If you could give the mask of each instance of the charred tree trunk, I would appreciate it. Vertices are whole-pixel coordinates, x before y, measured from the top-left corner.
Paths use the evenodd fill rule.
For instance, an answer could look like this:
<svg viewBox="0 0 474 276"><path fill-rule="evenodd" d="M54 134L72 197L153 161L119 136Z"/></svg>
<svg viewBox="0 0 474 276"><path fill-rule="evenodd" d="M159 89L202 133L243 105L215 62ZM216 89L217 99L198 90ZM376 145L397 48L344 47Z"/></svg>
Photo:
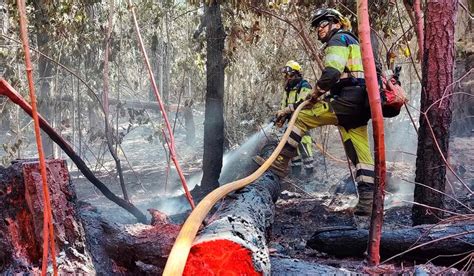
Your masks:
<svg viewBox="0 0 474 276"><path fill-rule="evenodd" d="M97 273L101 275L107 275L114 274L114 266L120 266L125 274L130 275L161 275L168 255L179 231L180 226L169 222L163 214L155 210L149 210L152 216L152 225L135 224L131 225L119 225L112 223L101 217L89 206L85 206L86 208L81 208L81 216L84 222L84 227L90 240L99 240L102 242L90 244L90 253L94 257Z"/></svg>
<svg viewBox="0 0 474 276"><path fill-rule="evenodd" d="M419 129L415 181L429 186L441 192L445 192L446 165L441 155L447 157L450 134L449 130L452 116L451 103L451 97L447 97L435 104L427 111L430 106L445 95L452 94L452 88L448 86L453 82L453 67L455 55L454 46L454 36L458 1L443 0L439 1L427 1L425 17L425 36L422 73L421 110L428 113L420 115L420 125ZM442 209L443 205L443 195L431 189L417 185L414 192L414 200L419 203ZM414 204L412 218L415 225L439 222L437 221L444 216L442 211L428 208Z"/></svg>
<svg viewBox="0 0 474 276"><path fill-rule="evenodd" d="M223 107L224 85L224 66L223 55L225 36L221 15L220 5L218 1L213 1L206 9L206 14L207 18L206 23L207 59L206 65L207 69L207 86L205 110L204 135L203 170L203 177L201 183L202 190L206 193L213 190L219 186L218 180L221 172L224 148L224 126Z"/></svg>
<svg viewBox="0 0 474 276"><path fill-rule="evenodd" d="M30 272L34 274L33 269L40 266L42 254L43 203L42 186L38 161L32 160L19 160L8 168L0 167L0 274L5 275ZM51 195L52 211L54 223L54 228L57 252L64 252L57 257L59 273L63 275L75 273L91 275L95 273L91 257L86 247L86 240L83 227L76 210L76 196L67 169L66 162L62 160L51 160L47 162L48 174L48 184Z"/></svg>
<svg viewBox="0 0 474 276"><path fill-rule="evenodd" d="M463 224L443 225L439 225L433 228L425 226L387 231L382 231L381 246L380 251L383 258L388 258L407 250L418 245L440 239L440 240L413 250L403 255L403 260L416 260L425 261L437 256L444 255L451 255L456 258L456 254L468 253L473 250L474 236L474 224L472 220ZM369 234L367 229L354 229L347 230L339 230L323 232L317 232L308 240L307 245L312 248L338 257L346 257L353 256L362 257L367 247L367 242ZM457 260L461 259L466 255L457 255ZM453 258L449 262L453 263Z"/></svg>

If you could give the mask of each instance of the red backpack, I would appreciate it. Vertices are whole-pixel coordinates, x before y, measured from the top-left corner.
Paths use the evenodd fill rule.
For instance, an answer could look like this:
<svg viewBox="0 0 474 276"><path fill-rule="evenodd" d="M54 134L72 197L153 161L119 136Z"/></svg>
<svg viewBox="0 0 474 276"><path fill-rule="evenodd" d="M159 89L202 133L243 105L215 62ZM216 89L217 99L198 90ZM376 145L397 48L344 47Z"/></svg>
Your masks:
<svg viewBox="0 0 474 276"><path fill-rule="evenodd" d="M398 78L400 71L400 67L397 67L394 74L387 76L382 74L382 85L381 90L382 108L383 116L387 118L391 118L397 116L400 112L402 107L407 101L406 94L399 81L398 82Z"/></svg>

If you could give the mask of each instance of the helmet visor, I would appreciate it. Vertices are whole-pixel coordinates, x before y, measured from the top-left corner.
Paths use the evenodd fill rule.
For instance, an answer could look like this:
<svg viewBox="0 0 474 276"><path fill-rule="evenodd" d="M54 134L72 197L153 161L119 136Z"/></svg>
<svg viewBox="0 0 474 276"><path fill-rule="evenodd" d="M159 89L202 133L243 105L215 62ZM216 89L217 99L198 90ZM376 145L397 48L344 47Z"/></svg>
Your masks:
<svg viewBox="0 0 474 276"><path fill-rule="evenodd" d="M285 74L290 73L294 71L292 68L288 66L285 66L281 68L280 71L281 73Z"/></svg>

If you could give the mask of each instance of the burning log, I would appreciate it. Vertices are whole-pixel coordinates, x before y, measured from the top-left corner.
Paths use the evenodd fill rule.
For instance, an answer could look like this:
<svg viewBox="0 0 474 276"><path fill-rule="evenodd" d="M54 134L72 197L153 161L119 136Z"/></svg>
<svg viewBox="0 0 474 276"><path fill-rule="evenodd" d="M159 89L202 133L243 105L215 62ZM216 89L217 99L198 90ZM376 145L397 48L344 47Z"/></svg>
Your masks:
<svg viewBox="0 0 474 276"><path fill-rule="evenodd" d="M444 225L424 225L416 227L382 232L380 253L383 258L388 258L421 244L431 242L425 246L420 247L403 254L403 259L407 260L411 259L425 261L440 255L453 255L465 253L473 250L474 238L474 223L472 219L463 223ZM317 232L307 241L307 246L317 250L323 252L339 257L358 256L362 257L367 248L368 234L368 230L360 229L350 229L348 230L336 230L324 232Z"/></svg>
<svg viewBox="0 0 474 276"><path fill-rule="evenodd" d="M31 272L41 265L42 252L43 202L43 196L38 161L19 160L7 168L0 167L0 274L13 274L19 272ZM59 274L94 274L95 272L90 255L86 247L84 230L75 208L76 202L76 195L69 177L65 160L47 160L48 181L51 197L56 246Z"/></svg>
<svg viewBox="0 0 474 276"><path fill-rule="evenodd" d="M134 272L138 273L149 272L157 273L161 274L161 271L165 264L170 250L181 226L164 222L154 225L135 224L131 225L112 226L108 224L104 224L104 230L107 234L104 241L104 247L109 256L119 265L128 268L128 272Z"/></svg>

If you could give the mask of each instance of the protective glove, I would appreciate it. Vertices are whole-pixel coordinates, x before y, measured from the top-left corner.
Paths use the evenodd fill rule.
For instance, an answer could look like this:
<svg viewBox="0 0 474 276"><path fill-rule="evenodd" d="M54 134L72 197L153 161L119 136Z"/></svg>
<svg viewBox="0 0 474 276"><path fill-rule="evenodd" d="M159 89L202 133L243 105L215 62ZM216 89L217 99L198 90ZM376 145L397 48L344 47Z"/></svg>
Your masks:
<svg viewBox="0 0 474 276"><path fill-rule="evenodd" d="M292 110L289 105L288 107L286 107L278 111L276 115L277 119L285 116L292 113Z"/></svg>
<svg viewBox="0 0 474 276"><path fill-rule="evenodd" d="M278 111L277 111L276 115L275 124L278 128L281 128L284 124L289 114L291 114L293 110L292 109L292 105L290 105Z"/></svg>
<svg viewBox="0 0 474 276"><path fill-rule="evenodd" d="M274 125L278 128L282 128L286 120L286 118L283 118L279 120L276 120Z"/></svg>
<svg viewBox="0 0 474 276"><path fill-rule="evenodd" d="M313 105L320 100L320 97L326 93L317 86L316 84L311 94L306 97L306 100L309 100L312 105L313 103Z"/></svg>

